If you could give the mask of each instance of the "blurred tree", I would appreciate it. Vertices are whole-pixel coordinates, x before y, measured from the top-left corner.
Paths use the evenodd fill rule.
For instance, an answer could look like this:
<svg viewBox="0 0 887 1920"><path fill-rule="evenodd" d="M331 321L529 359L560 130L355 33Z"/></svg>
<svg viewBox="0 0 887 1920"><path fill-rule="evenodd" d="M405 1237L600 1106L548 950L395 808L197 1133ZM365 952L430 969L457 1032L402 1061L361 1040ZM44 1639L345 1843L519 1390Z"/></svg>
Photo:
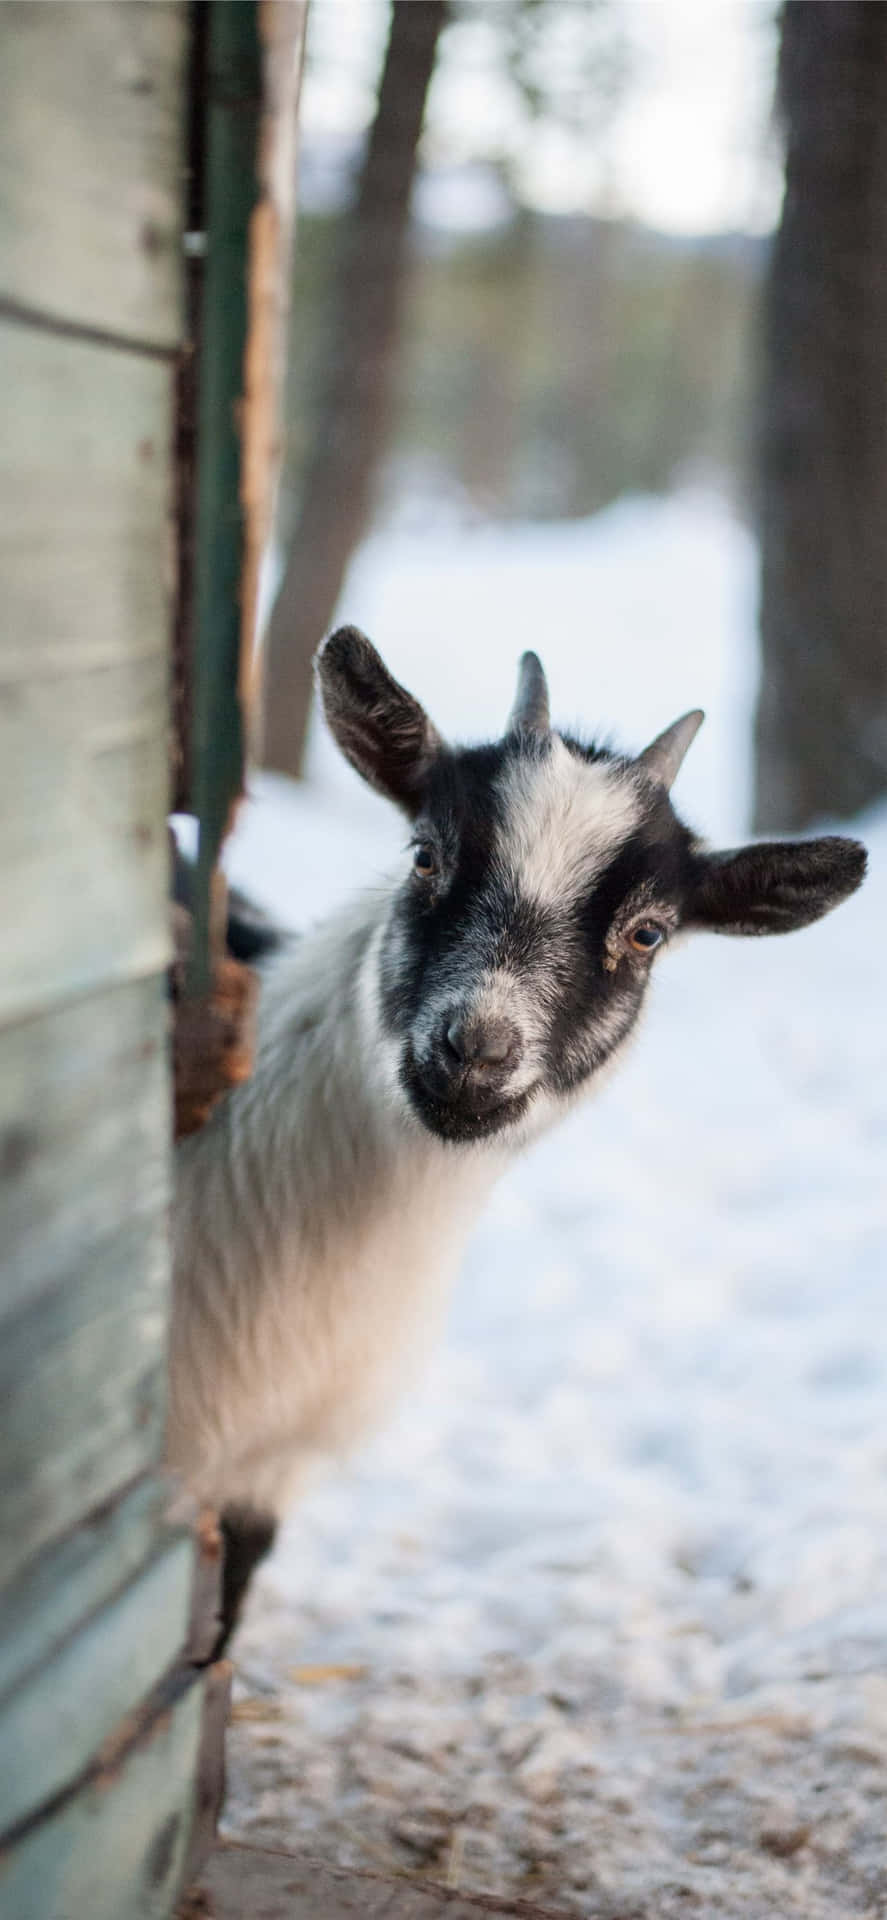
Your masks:
<svg viewBox="0 0 887 1920"><path fill-rule="evenodd" d="M781 225L774 244L764 316L764 418L762 428L762 611L763 675L757 723L758 760L755 823L759 829L800 827L823 812L849 816L887 790L887 7L862 0L785 0L778 86L786 143L786 189Z"/></svg>
<svg viewBox="0 0 887 1920"><path fill-rule="evenodd" d="M579 143L597 142L618 103L628 72L627 44L618 10L607 0L433 0L393 0L389 36L377 106L353 205L345 215L332 296L318 342L315 313L306 313L299 365L318 395L298 483L299 505L281 587L270 620L266 644L264 762L279 771L300 772L311 696L311 655L332 618L351 553L365 530L380 461L387 445L393 412L406 264L409 205L426 98L444 26L453 23L445 39L459 97L458 76L473 67L469 44L488 77L498 77L511 96L508 133L471 125L469 158L490 163L519 202L527 133L535 122L568 133ZM484 363L466 374L476 393L470 409L479 492L487 496L506 471L515 412L514 375L523 325L513 304L511 283L489 290L497 313L484 346ZM299 295L316 308L318 257L311 259L311 222L306 219L300 245ZM527 255L519 219L515 233L505 244L509 259ZM323 254L330 231L315 236ZM464 114L459 110L460 139L465 137Z"/></svg>
<svg viewBox="0 0 887 1920"><path fill-rule="evenodd" d="M447 0L392 0L390 28L375 117L370 131L354 203L346 224L338 273L325 392L303 482L301 508L267 633L265 666L264 765L293 775L301 772L312 687L311 658L332 617L350 556L364 529L370 508L372 483L388 427L411 195L420 134L439 39L447 16Z"/></svg>

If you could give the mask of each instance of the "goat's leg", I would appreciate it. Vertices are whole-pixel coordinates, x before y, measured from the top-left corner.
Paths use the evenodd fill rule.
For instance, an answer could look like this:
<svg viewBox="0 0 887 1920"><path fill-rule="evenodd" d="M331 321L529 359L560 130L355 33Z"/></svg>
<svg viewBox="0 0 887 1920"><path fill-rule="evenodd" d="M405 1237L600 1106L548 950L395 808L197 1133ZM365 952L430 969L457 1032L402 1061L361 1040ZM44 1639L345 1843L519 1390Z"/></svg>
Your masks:
<svg viewBox="0 0 887 1920"><path fill-rule="evenodd" d="M278 1521L275 1515L246 1505L225 1507L219 1519L224 1546L220 1632L213 1651L213 1658L217 1660L223 1652L238 1622L243 1603L254 1569L270 1552L276 1534Z"/></svg>

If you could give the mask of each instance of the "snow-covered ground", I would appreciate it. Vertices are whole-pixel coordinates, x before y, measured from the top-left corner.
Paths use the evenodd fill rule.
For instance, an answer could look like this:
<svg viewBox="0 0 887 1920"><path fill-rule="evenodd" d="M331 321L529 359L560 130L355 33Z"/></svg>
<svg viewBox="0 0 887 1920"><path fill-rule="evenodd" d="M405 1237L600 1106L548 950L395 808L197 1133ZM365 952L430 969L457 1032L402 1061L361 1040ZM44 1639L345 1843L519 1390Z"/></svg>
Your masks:
<svg viewBox="0 0 887 1920"><path fill-rule="evenodd" d="M444 1347L380 1441L300 1507L257 1584L236 1648L238 1708L229 1739L229 1832L359 1866L420 1873L589 1915L836 1919L887 1915L887 1345L884 1154L887 1137L887 1030L883 1010L887 816L859 823L874 856L866 888L821 926L783 941L695 940L663 961L641 1039L619 1074L504 1180L471 1246ZM627 502L585 526L463 531L371 541L354 565L341 612L365 627L443 727L463 736L501 730L519 650L535 644L549 669L555 714L636 747L688 705L710 712L674 797L693 824L726 844L745 833L754 660L755 552L715 501ZM378 872L403 838L400 825L317 738L308 789L261 780L230 850L234 875L299 925Z"/></svg>

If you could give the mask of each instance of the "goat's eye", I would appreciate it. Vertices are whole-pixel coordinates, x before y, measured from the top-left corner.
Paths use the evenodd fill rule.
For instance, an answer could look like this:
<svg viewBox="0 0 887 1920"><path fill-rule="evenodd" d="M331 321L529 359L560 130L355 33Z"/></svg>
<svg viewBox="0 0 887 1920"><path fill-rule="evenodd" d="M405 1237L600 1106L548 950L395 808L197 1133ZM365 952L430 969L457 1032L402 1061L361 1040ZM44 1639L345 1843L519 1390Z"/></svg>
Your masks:
<svg viewBox="0 0 887 1920"><path fill-rule="evenodd" d="M419 843L414 847L413 867L416 874L423 879L429 879L435 877L439 870L439 864L433 847L427 843Z"/></svg>
<svg viewBox="0 0 887 1920"><path fill-rule="evenodd" d="M663 929L654 923L642 923L632 929L628 937L629 943L635 951L644 954L652 953L661 943L664 937Z"/></svg>

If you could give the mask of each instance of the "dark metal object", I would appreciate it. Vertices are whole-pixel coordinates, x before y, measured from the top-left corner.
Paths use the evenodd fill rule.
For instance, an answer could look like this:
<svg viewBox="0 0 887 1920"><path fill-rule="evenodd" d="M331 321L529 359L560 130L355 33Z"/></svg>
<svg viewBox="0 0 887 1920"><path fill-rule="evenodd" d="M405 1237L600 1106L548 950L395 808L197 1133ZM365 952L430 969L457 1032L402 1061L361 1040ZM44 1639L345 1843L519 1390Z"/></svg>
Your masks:
<svg viewBox="0 0 887 1920"><path fill-rule="evenodd" d="M257 148L262 100L262 69L258 9L252 0L211 6L206 54L204 183L206 248L202 305L198 425L197 503L193 633L192 806L200 827L194 898L194 938L188 984L192 993L206 993L211 982L210 903L212 874L243 779L245 731L241 699L241 618L240 591L244 538L238 410L244 394L244 357L248 328L248 237L250 220L259 197Z"/></svg>

